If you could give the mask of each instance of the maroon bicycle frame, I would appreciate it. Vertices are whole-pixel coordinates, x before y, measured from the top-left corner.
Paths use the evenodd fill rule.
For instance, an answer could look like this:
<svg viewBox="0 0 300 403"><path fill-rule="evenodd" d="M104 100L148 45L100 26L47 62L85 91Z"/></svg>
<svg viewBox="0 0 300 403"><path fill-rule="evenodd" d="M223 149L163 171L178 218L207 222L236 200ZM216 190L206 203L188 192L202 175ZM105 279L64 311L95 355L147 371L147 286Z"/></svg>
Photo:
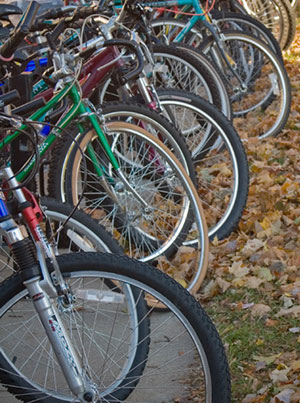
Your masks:
<svg viewBox="0 0 300 403"><path fill-rule="evenodd" d="M122 66L123 64L121 59L114 61L120 54L118 48L114 46L109 46L99 53L89 59L84 63L79 79L82 84L82 92L83 98L89 98L92 94L95 88L97 88L101 82L114 66ZM53 95L53 88L50 88L37 95L33 98L38 98L43 97L47 102Z"/></svg>

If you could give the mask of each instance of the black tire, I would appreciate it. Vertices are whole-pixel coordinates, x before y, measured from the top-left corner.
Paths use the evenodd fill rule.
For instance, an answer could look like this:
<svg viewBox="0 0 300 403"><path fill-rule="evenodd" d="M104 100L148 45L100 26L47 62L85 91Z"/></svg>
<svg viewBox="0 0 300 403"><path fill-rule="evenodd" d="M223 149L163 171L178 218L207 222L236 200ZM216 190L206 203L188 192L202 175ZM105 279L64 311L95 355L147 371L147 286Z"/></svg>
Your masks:
<svg viewBox="0 0 300 403"><path fill-rule="evenodd" d="M230 374L223 345L213 324L198 302L182 287L168 276L156 269L123 256L89 253L79 253L75 255L58 256L58 262L64 273L69 276L81 276L87 273L106 278L121 286L124 282L136 290L137 296L146 293L165 305L169 311L164 314L153 313L152 309L146 313L144 318L151 321L150 332L143 341L149 351L147 364L139 374L134 375L135 385L130 384L130 401L141 401L149 402L165 400L172 401L176 398L186 402L197 390L197 396L209 403L230 403ZM15 340L13 332L10 341L4 336L25 321L14 314L12 327L6 326L1 328L0 339L2 349L9 357L0 356L0 367L5 369L0 372L1 381L11 393L15 394L17 398L26 402L46 396L37 390L37 385L22 376L26 369L21 367L22 375L15 375L15 366L22 365L23 358L17 353L21 350L25 355L24 359L30 357L31 350L27 344L27 331L11 352L9 345ZM26 304L32 303L26 298L22 298L24 287L19 275L15 275L0 285L0 311L3 324L10 313L10 308L15 308L15 313ZM125 397L114 398L113 393L102 396L97 377L93 377L94 371L87 374L91 377L99 391L101 400L109 402L124 401ZM63 403L69 398L68 389L61 389L56 396L51 396L51 391L45 400L54 403ZM46 384L40 388L49 391L53 374L49 372ZM37 326L35 337L37 341L41 338L39 333L40 325ZM138 369L146 363L139 357L137 365ZM97 374L102 368L100 364L102 360L100 355ZM60 368L56 367L57 378L60 376ZM6 372L7 367L12 372ZM103 390L106 385L103 380ZM36 365L35 370L41 369ZM40 333L44 336L44 329ZM133 392L131 387L135 386Z"/></svg>
<svg viewBox="0 0 300 403"><path fill-rule="evenodd" d="M277 41L272 33L266 26L256 19L248 15L238 13L228 12L225 11L221 12L213 11L212 15L217 24L222 31L241 29L241 31L248 32L267 44L283 63L283 58L281 49Z"/></svg>
<svg viewBox="0 0 300 403"><path fill-rule="evenodd" d="M167 89L159 89L157 92L162 106L166 115L183 135L192 155L198 183L197 187L207 220L209 236L211 240L215 237L222 239L228 236L237 226L247 201L249 178L247 158L243 145L237 133L228 119L215 107L199 97L182 91ZM228 179L228 173L223 177L221 172L212 174L220 154L220 161L224 164L227 158L232 167L228 164L227 169L232 169L233 180L232 184L233 194L229 197L229 189L224 185ZM203 131L208 139L201 143L199 149L195 149L194 136L190 137L189 129L181 126L186 124L186 120L191 126L193 135L200 139ZM219 153L214 147L219 136L223 139L219 146ZM223 183L225 188L215 188L215 183ZM218 218L213 217L217 210L219 205L220 212ZM181 116L176 119L175 113L178 109ZM225 202L225 193L229 199L228 206ZM205 130L208 125L211 128L208 135ZM185 109L187 118L183 115ZM137 101L141 102L140 97ZM221 211L221 202L223 206Z"/></svg>

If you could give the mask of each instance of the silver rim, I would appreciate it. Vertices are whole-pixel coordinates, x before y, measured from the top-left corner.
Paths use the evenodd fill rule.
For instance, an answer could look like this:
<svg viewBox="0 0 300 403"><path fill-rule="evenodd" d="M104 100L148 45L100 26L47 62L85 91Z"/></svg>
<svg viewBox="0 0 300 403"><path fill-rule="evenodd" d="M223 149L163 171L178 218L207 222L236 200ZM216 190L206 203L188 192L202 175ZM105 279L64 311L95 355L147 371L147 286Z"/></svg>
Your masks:
<svg viewBox="0 0 300 403"><path fill-rule="evenodd" d="M125 288L135 287L169 308L170 312L162 314L150 311L144 316L150 318L151 323L149 337L150 343L146 366L135 389L125 401L132 402L144 401L155 402L160 401L161 397L173 399L178 397L187 398L189 393L195 388L198 392L199 402L212 403L212 397L211 376L207 357L202 345L193 327L182 312L168 299L153 288L125 276L103 272L86 271L71 273L70 280L75 291L77 282L80 288L84 277L86 289L91 286L95 288L93 281L97 278L111 280L119 285L126 284ZM117 377L112 368L119 367L124 360L122 374L126 373L130 367L125 355L132 355L136 348L136 341L135 328L130 319L123 318L123 323L118 323L113 317L111 303L103 308L97 302L98 314L97 318L95 307L91 303L84 319L81 310L74 309L72 313L61 313L62 318L65 317L68 328L72 327L71 337L75 348L81 352L82 361L85 365L90 378L97 389L99 398L118 389L121 376L114 383L110 380ZM15 360L11 368L18 367L17 373L31 385L34 393L34 388L64 401L76 401L64 386L64 382L59 368L44 337L44 332L39 323L34 321L34 316L30 316L29 303L33 307L31 301L25 299L26 292L21 292L2 308L0 312L5 333L10 335L10 340L2 336L0 341L2 349L6 352L10 360ZM10 314L15 306L15 318L22 312L23 319L18 320L14 319L11 324L6 323L5 313ZM108 340L105 350L100 344ZM20 356L19 351L23 353L26 346L26 356ZM192 386L191 379L197 380L196 386ZM21 311L17 310L17 303L21 304ZM18 342L11 348L10 346L17 338ZM16 335L17 329L21 332L22 337ZM77 340L75 334L76 329L80 336ZM93 320L89 323L89 316L94 316ZM31 375L26 373L27 365L30 371ZM141 360L138 365L143 365L145 361ZM101 307L107 314L102 315ZM44 378L44 383L37 378ZM118 312L116 306L113 311ZM41 348L37 348L38 341ZM184 380L186 387L182 387ZM126 343L126 352L123 350ZM86 339L81 338L82 333ZM32 369L33 361L35 365Z"/></svg>
<svg viewBox="0 0 300 403"><path fill-rule="evenodd" d="M236 98L236 102L233 102L233 112L235 117L239 117L246 113L246 118L237 123L238 132L248 121L252 126L252 131L259 121L261 128L259 138L264 138L278 133L289 111L287 110L289 97L285 74L282 67L273 52L266 46L261 41L253 39L247 35L230 33L224 35L224 39L228 44L227 49L231 57L236 63L236 69L240 69L240 74L248 89L245 93L239 91L238 93L233 91L232 95ZM202 51L207 55L215 46L211 43ZM236 79L232 76L232 88L237 87ZM268 117L268 128L264 130L264 123ZM230 46L230 41L236 41L237 45ZM265 107L263 114L260 109L263 103ZM260 62L255 68L255 60ZM237 49L237 53L233 54L233 49ZM256 119L254 124L252 119ZM269 101L270 105L266 105Z"/></svg>
<svg viewBox="0 0 300 403"><path fill-rule="evenodd" d="M189 214L190 221L195 222L186 238L192 240L192 250L189 252L194 255L193 263L193 276L183 284L188 290L192 290L197 284L203 273L206 268L206 255L207 241L202 217L198 207L198 203L195 189L187 181L184 174L178 166L160 146L160 142L154 142L138 130L131 131L125 128L121 133L110 133L111 136L118 136L117 139L126 139L127 144L129 144L128 139L133 139L131 145L139 144L139 149L142 149L141 144L146 145L146 149L150 144L157 152L157 157L162 159L159 163L163 162L167 170L165 178L173 189L181 189L177 196L181 196L180 212L174 213L172 208L167 214L173 219L175 216L175 224L167 231L159 229L159 237L163 241L160 246L152 242L157 238L150 235L142 236L142 242L135 242L130 233L132 226L125 228L125 233L121 236L114 231L114 227L116 210L114 209L103 217L99 217L98 210L107 198L106 192L99 198L99 190L95 188L95 200L87 205L86 200L82 206L88 214L99 221L108 231L113 233L114 237L116 236L121 246L125 247L126 254L141 261L149 261L156 259L158 266L162 268L167 264L170 267L163 254L170 246L175 245ZM133 184L136 188L139 186L146 196L154 196L154 188L147 188L147 182L153 185L149 181L143 182L140 176L136 179L132 176ZM73 194L77 196L81 191L80 185L82 170L79 162L74 173L74 179ZM64 191L64 179L67 165L72 148L71 146L65 160L61 178L61 187ZM177 253L171 263L170 272L177 280L177 272L175 268L180 261L174 262L177 257ZM126 200L122 200L122 206L130 208L136 213L138 207L135 201L128 205ZM169 209L168 203L164 203L163 211L159 208L154 209L160 214L166 214L166 207ZM153 220L149 221L148 217L143 217L146 218L145 225L154 231ZM146 234L146 230L140 224L139 234L142 235ZM118 162L122 165L128 161L123 157ZM129 169L139 167L131 161ZM151 162L150 166L156 163L155 157ZM180 252L181 241L177 246ZM109 173L111 165L106 167ZM91 173L92 180L96 177ZM123 172L127 168L123 166ZM159 184L159 180L153 182ZM97 136L93 135L92 140ZM138 228L136 224L133 228ZM124 238L127 243L123 243ZM155 173L156 168L152 170Z"/></svg>
<svg viewBox="0 0 300 403"><path fill-rule="evenodd" d="M216 232L223 226L231 213L236 203L239 191L239 169L235 153L226 134L216 121L213 120L209 115L190 104L186 104L179 101L162 99L161 104L171 108L175 116L178 116L177 123L181 131L194 158L201 152L205 153L202 164L199 160L197 171L200 189L203 191L199 195L206 214L207 222L209 229L209 236L213 237ZM205 144L212 136L216 136L216 141L211 147L211 156L208 149L206 153L204 149ZM230 176L231 180L222 191L221 183L226 179ZM221 162L223 164L224 176L218 166ZM224 206L225 195L230 200ZM215 222L210 220L216 215ZM224 163L228 160L229 166ZM200 116L201 124L198 122ZM227 169L231 171L230 175Z"/></svg>

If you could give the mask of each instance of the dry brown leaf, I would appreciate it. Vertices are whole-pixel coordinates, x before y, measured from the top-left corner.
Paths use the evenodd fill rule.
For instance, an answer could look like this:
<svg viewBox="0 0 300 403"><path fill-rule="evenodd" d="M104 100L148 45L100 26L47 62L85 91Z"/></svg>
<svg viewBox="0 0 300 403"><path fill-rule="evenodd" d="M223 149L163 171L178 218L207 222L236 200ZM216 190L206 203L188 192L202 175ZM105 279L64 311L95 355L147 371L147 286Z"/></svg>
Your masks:
<svg viewBox="0 0 300 403"><path fill-rule="evenodd" d="M257 289L264 281L264 280L254 276L247 276L245 280L245 287L252 289Z"/></svg>
<svg viewBox="0 0 300 403"><path fill-rule="evenodd" d="M221 291L224 292L231 286L231 283L230 283L219 277L217 277L216 280L216 282Z"/></svg>
<svg viewBox="0 0 300 403"><path fill-rule="evenodd" d="M244 265L243 261L239 260L241 261L234 262L230 268L229 267L229 272L238 278L246 276L249 272L249 269Z"/></svg>
<svg viewBox="0 0 300 403"><path fill-rule="evenodd" d="M255 238L257 239L249 239L244 247L241 251L241 252L244 256L249 257L254 253L256 252L264 246L264 242L259 239Z"/></svg>
<svg viewBox="0 0 300 403"><path fill-rule="evenodd" d="M288 381L287 373L288 374L290 370L289 368L278 370L277 368L269 374L270 377L273 383L277 383L284 382Z"/></svg>
<svg viewBox="0 0 300 403"><path fill-rule="evenodd" d="M298 371L300 368L300 360L296 360L292 362L291 363L290 365L292 370L294 371Z"/></svg>
<svg viewBox="0 0 300 403"><path fill-rule="evenodd" d="M282 309L274 316L278 317L286 315L292 315L296 317L300 317L300 306L295 306L288 309Z"/></svg>
<svg viewBox="0 0 300 403"><path fill-rule="evenodd" d="M271 311L271 310L270 306L263 304L255 304L251 309L251 315L257 317L261 317L267 314L267 313Z"/></svg>

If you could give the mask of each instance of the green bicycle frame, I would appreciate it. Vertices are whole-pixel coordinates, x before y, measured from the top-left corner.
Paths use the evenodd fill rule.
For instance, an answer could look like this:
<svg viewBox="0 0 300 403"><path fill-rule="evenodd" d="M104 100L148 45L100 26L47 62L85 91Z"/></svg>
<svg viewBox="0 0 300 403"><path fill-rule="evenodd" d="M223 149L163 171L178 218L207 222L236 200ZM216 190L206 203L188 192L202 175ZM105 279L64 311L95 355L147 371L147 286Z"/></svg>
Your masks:
<svg viewBox="0 0 300 403"><path fill-rule="evenodd" d="M29 120L39 122L43 122L45 116L47 112L55 107L61 100L67 96L72 100L73 105L63 115L58 123L56 128L52 129L43 142L38 146L39 156L42 157L55 141L59 137L62 135L64 129L78 116L85 116L86 120L90 122L93 129L94 129L98 136L105 152L115 170L119 169L119 165L111 149L108 141L100 126L97 115L88 108L81 99L78 91L76 87L73 83L68 84L44 106L31 115ZM87 152L94 166L95 170L100 177L104 174L98 162L91 144L87 145ZM16 177L20 183L24 180L34 167L36 158L33 156L24 169ZM21 130L25 130L28 126L24 124L20 128L19 130L8 136L0 143L0 151L19 136ZM82 125L78 123L78 128L81 134L84 132Z"/></svg>

